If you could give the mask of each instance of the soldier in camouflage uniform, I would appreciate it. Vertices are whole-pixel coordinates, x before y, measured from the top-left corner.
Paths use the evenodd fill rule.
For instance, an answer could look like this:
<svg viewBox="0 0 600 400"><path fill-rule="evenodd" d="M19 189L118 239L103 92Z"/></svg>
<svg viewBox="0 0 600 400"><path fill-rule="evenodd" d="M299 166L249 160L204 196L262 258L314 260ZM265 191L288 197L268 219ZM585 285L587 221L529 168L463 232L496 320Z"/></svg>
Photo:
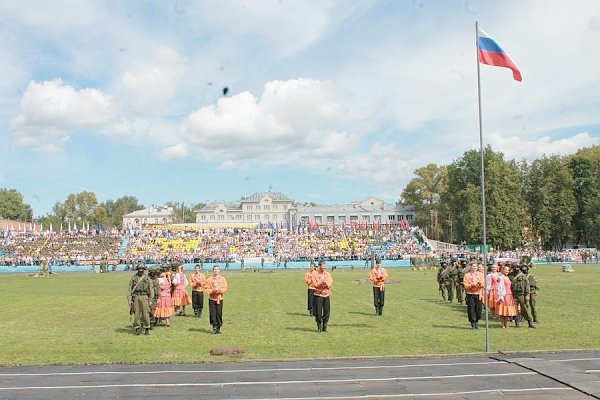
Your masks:
<svg viewBox="0 0 600 400"><path fill-rule="evenodd" d="M530 292L530 296L528 304L530 314L534 323L538 323L537 311L536 306L536 300L539 288L538 286L536 277L531 273L528 265L524 265L522 268L523 273L527 278L529 285Z"/></svg>
<svg viewBox="0 0 600 400"><path fill-rule="evenodd" d="M515 300L515 305L517 306L519 313L528 323L529 328L536 328L533 324L527 308L527 304L530 300L530 286L526 275L522 273L520 267L512 280L512 288L513 296ZM516 326L519 327L519 314L515 319Z"/></svg>
<svg viewBox="0 0 600 400"><path fill-rule="evenodd" d="M153 287L154 295L151 302L150 309L150 320L151 322L150 329L157 325L157 319L153 316L156 309L156 306L160 297L160 286L159 282L160 268L159 266L154 266L149 269L149 276L152 282Z"/></svg>
<svg viewBox="0 0 600 400"><path fill-rule="evenodd" d="M447 268L448 264L446 260L442 260L438 269L437 275L438 289L444 301L446 301L446 297L447 291L446 285L444 284L444 280L442 277L443 271Z"/></svg>
<svg viewBox="0 0 600 400"><path fill-rule="evenodd" d="M146 269L145 265L141 264L137 266L137 272L130 280L128 288L128 302L131 308L133 306L134 318L133 324L136 335L139 335L143 330L146 335L150 335L150 311L149 309L151 301L154 297L153 283L149 277L145 273Z"/></svg>
<svg viewBox="0 0 600 400"><path fill-rule="evenodd" d="M442 279L443 286L445 287L448 301L452 302L454 298L455 281L457 273L455 265L447 265L444 270L439 277Z"/></svg>

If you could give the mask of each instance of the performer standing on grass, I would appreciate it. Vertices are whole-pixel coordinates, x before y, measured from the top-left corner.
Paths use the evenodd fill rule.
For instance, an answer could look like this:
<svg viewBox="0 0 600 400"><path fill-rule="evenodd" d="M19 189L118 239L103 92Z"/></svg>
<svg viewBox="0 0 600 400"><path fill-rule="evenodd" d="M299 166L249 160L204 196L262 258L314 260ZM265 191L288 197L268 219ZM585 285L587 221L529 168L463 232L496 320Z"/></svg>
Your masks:
<svg viewBox="0 0 600 400"><path fill-rule="evenodd" d="M172 285L173 283L174 288L172 296L174 306L177 312L177 315L185 315L185 309L187 305L192 303L190 297L187 292L188 281L186 276L184 272L184 265L180 263L177 267L177 271L173 278Z"/></svg>
<svg viewBox="0 0 600 400"><path fill-rule="evenodd" d="M129 283L128 300L129 306L133 308L134 316L134 321L133 323L136 336L139 335L143 330L146 335L150 335L150 314L149 316L150 303L154 295L152 282L146 273L146 266L140 263L137 267L137 272L131 279Z"/></svg>
<svg viewBox="0 0 600 400"><path fill-rule="evenodd" d="M216 264L213 268L213 275L206 280L206 288L209 298L209 315L210 323L213 328L213 334L219 334L221 333L220 329L223 323L222 311L223 309L223 296L228 287L226 279L220 275L220 266Z"/></svg>
<svg viewBox="0 0 600 400"><path fill-rule="evenodd" d="M170 317L175 314L174 308L172 303L171 292L171 284L168 271L164 271L160 273L160 278L158 279L160 287L160 296L155 309L154 313L155 321L161 320L165 322L166 327L170 327Z"/></svg>
<svg viewBox="0 0 600 400"><path fill-rule="evenodd" d="M331 288L333 284L333 279L330 273L326 271L325 260L320 260L318 264L318 271L313 277L313 284L315 288L314 295L314 310L315 318L319 332L327 332L327 326L330 316L330 300Z"/></svg>
<svg viewBox="0 0 600 400"><path fill-rule="evenodd" d="M373 294L375 310L375 315L382 316L383 309L385 296L385 283L388 278L388 274L386 270L381 266L381 260L377 258L374 268L371 269L370 275L370 279L373 285Z"/></svg>
<svg viewBox="0 0 600 400"><path fill-rule="evenodd" d="M481 318L482 304L480 299L481 291L484 286L484 279L483 274L478 272L477 264L471 263L469 267L469 271L464 276L463 283L466 294L467 314L472 329L478 329L478 322Z"/></svg>
<svg viewBox="0 0 600 400"><path fill-rule="evenodd" d="M192 306L194 311L194 315L198 318L200 318L202 314L203 309L204 297L204 287L206 279L203 273L202 273L200 264L196 264L195 267L194 273L190 275L189 279L190 285L192 289Z"/></svg>
<svg viewBox="0 0 600 400"><path fill-rule="evenodd" d="M501 319L502 328L507 328L507 322L508 318L517 316L514 298L512 292L511 278L509 278L510 266L505 265L502 269L498 279L497 290L497 302L495 307L496 313Z"/></svg>
<svg viewBox="0 0 600 400"><path fill-rule="evenodd" d="M312 316L314 315L314 293L315 289L313 283L313 275L316 274L316 271L314 262L311 262L309 269L309 271L305 273L304 280L308 287L307 298L307 310L309 311L309 315Z"/></svg>

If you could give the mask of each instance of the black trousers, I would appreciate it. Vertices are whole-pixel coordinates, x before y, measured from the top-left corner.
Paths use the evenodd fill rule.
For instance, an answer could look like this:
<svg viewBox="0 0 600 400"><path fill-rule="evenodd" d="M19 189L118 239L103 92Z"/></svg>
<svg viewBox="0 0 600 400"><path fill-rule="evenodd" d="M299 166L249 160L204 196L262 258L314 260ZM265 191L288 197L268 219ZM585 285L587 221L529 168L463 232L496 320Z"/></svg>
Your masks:
<svg viewBox="0 0 600 400"><path fill-rule="evenodd" d="M196 311L200 311L200 313L203 309L204 297L204 292L202 291L197 291L193 290L192 293L192 306L195 312Z"/></svg>
<svg viewBox="0 0 600 400"><path fill-rule="evenodd" d="M479 298L479 294L472 294L466 293L466 299L467 311L469 322L473 323L478 322L481 318L482 308L482 304Z"/></svg>
<svg viewBox="0 0 600 400"><path fill-rule="evenodd" d="M314 313L314 289L308 289L307 296L307 310L309 310L312 316Z"/></svg>
<svg viewBox="0 0 600 400"><path fill-rule="evenodd" d="M221 327L223 323L222 315L223 305L223 301L222 299L218 305L215 300L209 299L209 317L210 323L213 327L218 326L216 327Z"/></svg>
<svg viewBox="0 0 600 400"><path fill-rule="evenodd" d="M373 286L373 291L374 305L377 309L377 307L384 307L385 291L382 291L379 287Z"/></svg>
<svg viewBox="0 0 600 400"><path fill-rule="evenodd" d="M318 324L327 324L330 316L330 298L328 297L314 296L314 309L315 319Z"/></svg>

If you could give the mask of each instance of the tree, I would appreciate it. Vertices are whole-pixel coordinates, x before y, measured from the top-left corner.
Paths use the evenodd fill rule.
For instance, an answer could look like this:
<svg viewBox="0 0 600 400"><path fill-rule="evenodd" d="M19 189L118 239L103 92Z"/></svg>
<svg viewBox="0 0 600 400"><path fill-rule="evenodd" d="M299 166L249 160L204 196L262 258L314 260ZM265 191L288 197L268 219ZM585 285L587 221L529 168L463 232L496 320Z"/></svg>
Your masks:
<svg viewBox="0 0 600 400"><path fill-rule="evenodd" d="M100 205L106 210L106 217L103 224L108 227L121 227L124 215L144 208L144 206L139 203L137 198L133 196L124 196L114 201L108 200Z"/></svg>
<svg viewBox="0 0 600 400"><path fill-rule="evenodd" d="M514 161L505 161L502 153L495 152L488 146L484 151L484 163L486 206L486 243L491 243L495 247L501 249L515 248L521 246L525 205L522 195L522 181L518 166ZM464 153L462 157L448 167L448 189L442 199L446 204L452 216L456 232L459 240L482 243L483 239L481 197L481 166L480 152L472 150Z"/></svg>
<svg viewBox="0 0 600 400"><path fill-rule="evenodd" d="M96 208L98 204L95 193L85 191L78 194L69 194L64 203L57 203L54 207L55 213L63 218L63 222L69 222L85 224L86 223L94 224L98 222L95 216Z"/></svg>
<svg viewBox="0 0 600 400"><path fill-rule="evenodd" d="M403 204L408 205L414 205L416 213L416 224L423 227L428 227L427 233L429 237L437 239L442 239L442 234L448 214L447 208L442 206L441 198L447 187L447 168L444 166L438 166L434 163L414 170L416 177L409 182L401 195Z"/></svg>
<svg viewBox="0 0 600 400"><path fill-rule="evenodd" d="M0 218L18 221L31 221L33 217L33 212L30 206L24 203L22 194L14 189L0 188Z"/></svg>
<svg viewBox="0 0 600 400"><path fill-rule="evenodd" d="M535 236L539 238L541 247L547 249L562 250L573 235L572 224L573 218L577 210L577 206L574 191L574 180L566 162L558 156L545 157L533 161L528 172L527 203L529 213L531 220L531 226Z"/></svg>

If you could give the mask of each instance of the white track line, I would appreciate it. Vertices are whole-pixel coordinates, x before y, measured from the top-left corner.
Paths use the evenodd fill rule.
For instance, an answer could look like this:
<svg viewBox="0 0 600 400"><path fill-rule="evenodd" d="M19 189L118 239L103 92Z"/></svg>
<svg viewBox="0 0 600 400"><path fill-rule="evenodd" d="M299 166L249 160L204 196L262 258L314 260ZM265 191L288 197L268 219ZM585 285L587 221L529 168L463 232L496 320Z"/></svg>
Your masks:
<svg viewBox="0 0 600 400"><path fill-rule="evenodd" d="M117 388L140 387L146 388L179 387L207 387L214 386L218 387L229 386L245 386L295 384L302 384L313 383L317 384L340 383L371 382L401 381L418 380L433 380L446 379L469 378L483 378L507 376L538 375L534 372L518 372L514 373L480 374L445 375L437 376L401 377L381 378L337 379L315 380L268 381L240 382L197 383L159 383L137 384L114 384L92 385L41 386L1 387L0 390L37 390L60 389L87 389L110 388Z"/></svg>
<svg viewBox="0 0 600 400"><path fill-rule="evenodd" d="M372 395L350 396L310 397L276 398L276 400L312 400L317 399L326 400L349 399L395 398L414 397L437 397L441 396L448 397L459 395L497 393L501 394L505 393L520 392L552 391L555 390L574 390L567 387L551 387L549 388L537 388L515 389L494 389L473 391L451 392L429 393L412 393L385 395ZM273 398L267 399L251 399L254 400L273 400Z"/></svg>
<svg viewBox="0 0 600 400"><path fill-rule="evenodd" d="M249 373L268 372L288 372L311 371L341 370L378 369L413 368L448 366L461 366L501 364L510 365L502 361L488 361L486 362L445 363L417 364L379 366L360 366L338 367L318 367L296 368L247 369L225 370L167 370L145 371L99 371L77 372L47 373L0 373L0 377L21 376L55 376L88 375L111 374L120 375L151 374L190 374L201 373L205 374L212 373L220 374L229 373L233 373L237 374L251 372Z"/></svg>

